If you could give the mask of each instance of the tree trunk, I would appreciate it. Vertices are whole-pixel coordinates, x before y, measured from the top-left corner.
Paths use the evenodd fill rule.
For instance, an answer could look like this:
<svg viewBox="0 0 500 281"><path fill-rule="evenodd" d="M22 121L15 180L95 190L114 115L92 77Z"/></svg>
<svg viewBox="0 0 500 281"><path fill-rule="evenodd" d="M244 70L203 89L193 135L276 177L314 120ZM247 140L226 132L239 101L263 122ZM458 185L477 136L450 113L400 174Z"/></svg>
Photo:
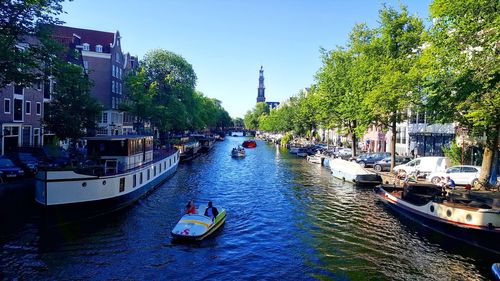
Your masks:
<svg viewBox="0 0 500 281"><path fill-rule="evenodd" d="M492 134L487 134L486 144L484 149L483 158L479 180L481 187L486 188L488 187L488 182L490 178L492 167L494 166L493 164L495 152L498 148L498 142L500 127L498 124L497 126Z"/></svg>
<svg viewBox="0 0 500 281"><path fill-rule="evenodd" d="M355 131L357 124L355 119L352 123L351 132L352 150L352 157L356 157L357 147L357 139Z"/></svg>
<svg viewBox="0 0 500 281"><path fill-rule="evenodd" d="M395 117L392 121L391 119L391 145L390 149L391 155L391 166L390 171L392 171L395 165L395 161L396 143L396 136L397 130Z"/></svg>

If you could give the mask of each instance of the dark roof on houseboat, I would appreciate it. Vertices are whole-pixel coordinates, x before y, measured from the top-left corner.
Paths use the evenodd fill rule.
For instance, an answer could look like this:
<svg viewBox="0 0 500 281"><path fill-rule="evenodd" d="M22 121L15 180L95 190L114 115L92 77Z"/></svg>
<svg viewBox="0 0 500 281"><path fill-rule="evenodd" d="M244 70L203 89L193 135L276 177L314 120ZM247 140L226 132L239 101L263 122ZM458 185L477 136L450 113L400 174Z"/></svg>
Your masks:
<svg viewBox="0 0 500 281"><path fill-rule="evenodd" d="M106 141L115 141L131 139L136 139L148 137L154 137L151 135L114 135L110 136L104 136L86 137L83 139L87 140Z"/></svg>

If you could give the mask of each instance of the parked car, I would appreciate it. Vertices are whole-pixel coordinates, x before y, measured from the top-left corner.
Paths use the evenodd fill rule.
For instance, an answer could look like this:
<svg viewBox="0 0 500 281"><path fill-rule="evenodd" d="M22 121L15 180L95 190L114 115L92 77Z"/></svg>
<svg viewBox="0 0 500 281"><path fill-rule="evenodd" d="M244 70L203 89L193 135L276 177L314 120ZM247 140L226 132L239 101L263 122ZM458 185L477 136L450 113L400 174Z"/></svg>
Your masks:
<svg viewBox="0 0 500 281"><path fill-rule="evenodd" d="M1 175L3 179L15 178L19 178L25 175L23 169L17 166L9 159L5 157L0 157L0 175Z"/></svg>
<svg viewBox="0 0 500 281"><path fill-rule="evenodd" d="M403 172L407 174L414 173L415 171L419 171L419 175L426 176L434 172L444 172L449 165L449 159L445 157L438 157L430 156L428 157L423 157L417 158L405 164L399 165L394 167L393 170L394 173Z"/></svg>
<svg viewBox="0 0 500 281"><path fill-rule="evenodd" d="M387 157L379 161L377 161L374 165L374 170L376 170L378 172L386 171L390 171L391 161L391 157ZM404 164L412 160L412 158L407 156L396 156L395 159L395 165L399 165Z"/></svg>
<svg viewBox="0 0 500 281"><path fill-rule="evenodd" d="M352 154L352 150L349 148L339 148L334 154L336 158L348 159Z"/></svg>
<svg viewBox="0 0 500 281"><path fill-rule="evenodd" d="M66 166L71 163L70 158L67 152L62 149L58 147L19 147L15 150L18 152L25 153L29 153L33 156L38 160L38 168L54 168Z"/></svg>
<svg viewBox="0 0 500 281"><path fill-rule="evenodd" d="M457 185L467 185L469 184L473 186L477 183L480 173L481 167L477 166L463 165L454 166L449 168L444 172L435 172L430 174L426 179L430 181L434 184L438 184L441 180L441 177L445 177L449 176Z"/></svg>
<svg viewBox="0 0 500 281"><path fill-rule="evenodd" d="M7 157L12 160L15 164L23 169L25 173L26 174L35 175L38 170L39 165L39 161L35 156L30 153L24 152L14 152L6 154Z"/></svg>
<svg viewBox="0 0 500 281"><path fill-rule="evenodd" d="M387 157L391 157L391 153L387 152L382 152L380 153L369 153L363 154L354 159L354 161L363 167L367 167L372 166L377 162Z"/></svg>

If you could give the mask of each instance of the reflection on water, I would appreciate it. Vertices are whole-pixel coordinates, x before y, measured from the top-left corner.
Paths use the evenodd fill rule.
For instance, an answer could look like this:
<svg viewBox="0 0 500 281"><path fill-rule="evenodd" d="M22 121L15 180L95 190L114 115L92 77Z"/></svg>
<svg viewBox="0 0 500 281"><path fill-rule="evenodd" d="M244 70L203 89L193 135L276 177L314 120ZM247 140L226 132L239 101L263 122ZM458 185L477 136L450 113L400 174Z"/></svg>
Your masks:
<svg viewBox="0 0 500 281"><path fill-rule="evenodd" d="M498 258L489 253L442 236L391 212L378 202L371 190L363 189L335 180L327 169L291 155L287 151L260 141L256 149L247 149L247 156L241 160L229 157L231 148L242 142L244 138L228 137L225 142L220 142L213 151L181 166L175 176L149 195L127 209L102 217L53 228L45 228L33 206L27 206L29 215L23 215L16 224L6 225L7 233L0 241L0 264L5 277L27 279L116 279L235 280L275 279L296 280L318 279L391 280L422 280L490 279L489 266ZM180 217L180 210L189 199L210 200L227 209L227 220L225 226L213 236L199 243L187 244L171 244L170 231Z"/></svg>

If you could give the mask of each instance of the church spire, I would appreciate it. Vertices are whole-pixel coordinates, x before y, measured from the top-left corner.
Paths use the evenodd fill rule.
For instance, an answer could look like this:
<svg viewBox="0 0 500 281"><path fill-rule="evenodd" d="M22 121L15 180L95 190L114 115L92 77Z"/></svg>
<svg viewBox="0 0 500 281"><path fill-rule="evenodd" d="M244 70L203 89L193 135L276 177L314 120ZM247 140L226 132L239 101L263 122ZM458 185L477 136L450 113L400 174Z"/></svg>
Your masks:
<svg viewBox="0 0 500 281"><path fill-rule="evenodd" d="M258 91L257 102L265 102L265 93L264 80L263 67L262 64L259 73L259 84Z"/></svg>

